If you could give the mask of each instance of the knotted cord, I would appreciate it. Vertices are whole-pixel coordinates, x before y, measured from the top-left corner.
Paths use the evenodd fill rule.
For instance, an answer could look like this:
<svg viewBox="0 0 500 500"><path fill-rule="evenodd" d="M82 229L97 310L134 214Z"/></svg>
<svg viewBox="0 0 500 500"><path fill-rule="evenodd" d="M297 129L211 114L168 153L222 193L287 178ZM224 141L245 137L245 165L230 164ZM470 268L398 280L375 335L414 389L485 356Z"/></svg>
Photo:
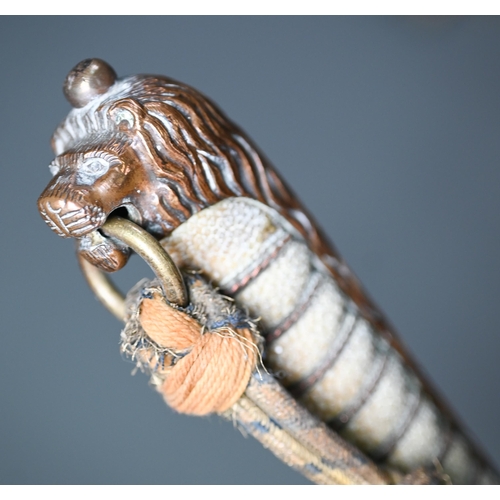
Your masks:
<svg viewBox="0 0 500 500"><path fill-rule="evenodd" d="M244 393L259 358L259 346L260 338L253 323L240 312L229 298L219 294L198 276L192 274L188 279L191 302L186 309L167 303L157 284L144 289L138 298L136 292L131 292L134 312L132 323L125 328L123 350L139 363L140 368L154 374L157 390L162 394L168 405L178 412L201 416L211 413L224 411L231 407Z"/></svg>

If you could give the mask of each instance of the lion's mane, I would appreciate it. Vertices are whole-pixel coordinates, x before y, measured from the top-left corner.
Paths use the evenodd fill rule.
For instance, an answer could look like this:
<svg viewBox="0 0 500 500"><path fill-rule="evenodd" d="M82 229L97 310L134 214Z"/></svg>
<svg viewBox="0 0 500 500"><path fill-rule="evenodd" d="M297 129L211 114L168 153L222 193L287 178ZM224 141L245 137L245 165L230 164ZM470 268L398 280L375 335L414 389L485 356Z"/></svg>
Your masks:
<svg viewBox="0 0 500 500"><path fill-rule="evenodd" d="M168 211L177 226L198 211L226 198L242 196L253 198L279 211L310 241L315 241L318 237L316 229L296 199L284 184L270 164L241 129L228 119L212 101L193 88L165 77L139 75L120 80L106 93L80 109L73 109L54 134L52 144L57 155L95 137L117 133L116 114L134 117L134 130L137 138L150 152L143 160L152 170L157 178L169 187L169 191L175 194L177 201L169 204Z"/></svg>

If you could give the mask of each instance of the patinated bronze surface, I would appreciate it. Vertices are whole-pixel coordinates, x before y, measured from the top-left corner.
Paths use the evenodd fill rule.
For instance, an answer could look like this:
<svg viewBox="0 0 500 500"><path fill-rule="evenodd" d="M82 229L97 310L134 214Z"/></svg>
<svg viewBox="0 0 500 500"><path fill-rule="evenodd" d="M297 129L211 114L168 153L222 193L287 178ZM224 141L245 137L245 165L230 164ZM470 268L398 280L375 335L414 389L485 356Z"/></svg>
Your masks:
<svg viewBox="0 0 500 500"><path fill-rule="evenodd" d="M111 214L125 215L157 238L165 237L195 214L227 198L240 197L254 199L277 211L304 237L310 248L326 266L340 288L358 307L361 314L404 358L406 362L419 376L432 400L452 422L452 429L460 427L442 399L427 381L395 335L392 327L364 291L356 278L308 213L263 155L241 129L227 118L214 103L193 88L163 76L139 75L115 81L115 72L103 61L95 59L81 62L68 75L64 89L66 97L76 108L56 130L52 142L56 157L50 168L54 177L38 200L40 213L50 227L60 236L77 239L79 257L105 271L115 271L125 266L130 254L128 247L113 237L104 236L100 229ZM480 462L487 463L477 446L473 451Z"/></svg>

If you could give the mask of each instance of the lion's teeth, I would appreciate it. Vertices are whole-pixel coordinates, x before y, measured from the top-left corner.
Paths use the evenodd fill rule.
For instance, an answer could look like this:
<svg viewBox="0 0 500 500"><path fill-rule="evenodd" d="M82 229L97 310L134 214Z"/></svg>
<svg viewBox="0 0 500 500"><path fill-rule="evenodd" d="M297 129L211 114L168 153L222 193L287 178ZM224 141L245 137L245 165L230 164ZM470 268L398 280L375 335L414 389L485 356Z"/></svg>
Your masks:
<svg viewBox="0 0 500 500"><path fill-rule="evenodd" d="M93 228L93 225L89 224L81 228L75 230L71 232L72 237L73 236L77 236L88 231L88 230Z"/></svg>

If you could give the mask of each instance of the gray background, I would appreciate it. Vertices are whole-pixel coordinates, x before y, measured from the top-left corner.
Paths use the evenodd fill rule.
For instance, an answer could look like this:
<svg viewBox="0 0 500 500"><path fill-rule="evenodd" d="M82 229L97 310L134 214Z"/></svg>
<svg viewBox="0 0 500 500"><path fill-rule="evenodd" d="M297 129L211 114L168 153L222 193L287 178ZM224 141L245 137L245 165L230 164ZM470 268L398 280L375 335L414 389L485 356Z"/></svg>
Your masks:
<svg viewBox="0 0 500 500"><path fill-rule="evenodd" d="M0 18L1 214L0 483L308 483L299 475L289 470L259 445L216 417L202 419L177 415L167 408L142 375L131 376L132 365L121 359L118 350L120 324L97 303L84 283L74 259L73 244L54 235L38 215L35 201L49 179L50 135L69 109L60 89L66 73L83 58L100 57L111 63L120 75L144 72L165 74L195 86L218 102L228 115L247 130L311 210L383 310L387 313L416 357L490 454L500 463L499 344L500 263L498 259L500 198L500 18L492 18L208 17L69 17L4 17ZM117 278L125 289L150 271L137 259Z"/></svg>

